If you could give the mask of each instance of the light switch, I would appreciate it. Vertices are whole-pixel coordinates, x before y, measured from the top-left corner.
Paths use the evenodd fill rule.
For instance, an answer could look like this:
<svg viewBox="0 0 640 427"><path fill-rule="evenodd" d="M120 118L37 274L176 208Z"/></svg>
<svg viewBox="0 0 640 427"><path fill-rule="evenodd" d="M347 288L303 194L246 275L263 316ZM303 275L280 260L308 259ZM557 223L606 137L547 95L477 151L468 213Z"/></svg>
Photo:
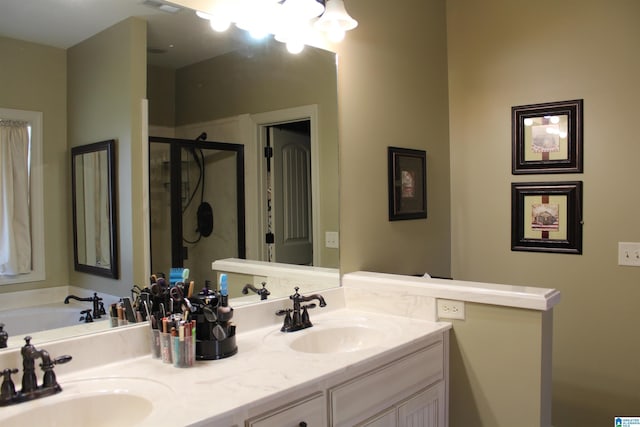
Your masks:
<svg viewBox="0 0 640 427"><path fill-rule="evenodd" d="M339 233L337 232L332 232L329 231L325 232L325 244L327 248L339 248Z"/></svg>
<svg viewBox="0 0 640 427"><path fill-rule="evenodd" d="M640 243L634 242L618 242L618 265L631 266L636 266L640 267Z"/></svg>

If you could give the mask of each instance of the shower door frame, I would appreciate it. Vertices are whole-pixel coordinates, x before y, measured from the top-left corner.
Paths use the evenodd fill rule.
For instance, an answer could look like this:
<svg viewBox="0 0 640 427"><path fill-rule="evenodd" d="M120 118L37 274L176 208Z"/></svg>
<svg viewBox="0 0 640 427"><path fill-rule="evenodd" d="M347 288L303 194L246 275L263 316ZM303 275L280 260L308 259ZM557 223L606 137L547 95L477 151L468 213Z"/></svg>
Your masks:
<svg viewBox="0 0 640 427"><path fill-rule="evenodd" d="M171 219L171 267L183 267L184 262L182 237L178 240L172 236L183 236L182 195L181 177L182 173L181 149L188 148L227 151L232 151L236 153L236 159L237 227L238 251L237 258L246 259L245 201L244 145L240 144L211 141L197 141L178 138L149 136L148 154L149 158L149 166L151 161L151 143L164 143L170 145L170 199L171 207L170 211ZM150 267L153 256L151 228L149 228L150 260L149 258Z"/></svg>

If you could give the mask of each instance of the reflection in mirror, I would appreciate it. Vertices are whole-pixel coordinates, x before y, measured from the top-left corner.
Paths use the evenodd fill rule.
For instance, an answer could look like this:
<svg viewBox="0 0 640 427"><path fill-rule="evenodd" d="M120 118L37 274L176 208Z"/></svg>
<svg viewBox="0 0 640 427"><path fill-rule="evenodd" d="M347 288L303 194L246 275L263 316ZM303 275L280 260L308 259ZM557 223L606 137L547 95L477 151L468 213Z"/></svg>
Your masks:
<svg viewBox="0 0 640 427"><path fill-rule="evenodd" d="M110 140L72 148L72 196L74 247L74 262L75 270L106 277L118 278L118 267L116 234L115 181L115 140Z"/></svg>
<svg viewBox="0 0 640 427"><path fill-rule="evenodd" d="M232 256L244 256L245 211L244 190L244 145L150 137L149 142L149 174L151 249L152 258L151 271L156 273L168 271L168 266L189 268L190 277L201 280L210 277L210 260Z"/></svg>
<svg viewBox="0 0 640 427"><path fill-rule="evenodd" d="M109 315L93 318L89 322L86 318L87 310L91 311L93 303L86 301L95 294L92 290L71 286L59 286L48 288L3 293L0 314L0 323L5 324L4 329L8 334L8 348L24 346L24 338L27 334L32 337L34 342L44 342L73 336L77 336L107 330L112 326ZM101 301L106 308L120 300L117 296L100 293ZM70 298L65 305L65 300L69 295L73 295L85 301Z"/></svg>
<svg viewBox="0 0 640 427"><path fill-rule="evenodd" d="M338 287L340 278L338 269L310 266L303 266L273 262L265 262L232 258L214 261L211 267L216 273L217 279L222 273L226 274L229 288L229 295L235 306L262 301L273 298L273 294L280 297L292 295L298 286L301 294L307 294L333 287Z"/></svg>
<svg viewBox="0 0 640 427"><path fill-rule="evenodd" d="M171 43L166 34L155 31L153 26L164 17L155 17L149 26L148 39L150 50L148 58L149 133L151 141L160 137L194 141L204 135L203 145L218 143L243 146L245 155L244 190L239 187L233 170L224 171L220 162L206 161L203 175L193 155L182 155L182 173L174 175L176 183L162 177L171 176L167 168L169 153L155 148L151 142L149 161L150 189L151 273L167 272L171 267L188 267L198 287L203 287L205 281L218 282L210 263L223 259L244 257L239 248L246 247L246 260L283 263L334 269L337 275L339 260L337 244L338 224L338 169L336 57L334 53L307 46L298 56L290 54L284 45L269 39L259 41L251 40L243 30L233 29L225 38L224 48L218 48L221 35L213 33L205 20L198 19L192 11L184 10L171 17L192 31L189 41L191 50L221 53L207 57L197 55L185 60L177 43ZM203 204L210 204L213 217L213 231L208 237L198 233L197 214L185 212ZM182 189L181 199L173 198L173 213L179 203L186 205L182 221L162 220L156 210L169 211L170 187ZM236 190L246 196L245 218L234 220ZM190 205L188 200L204 174L204 195L198 191ZM243 219L246 225L245 241L238 241L237 226ZM272 292L270 298L285 297L292 293L293 286L285 291ZM181 244L167 255L171 247L168 231ZM183 224L182 233L173 232L173 223ZM327 233L333 237L335 244L325 244ZM212 200L211 191L227 196ZM337 286L339 281L331 280L324 287Z"/></svg>
<svg viewBox="0 0 640 427"><path fill-rule="evenodd" d="M266 204L263 194L267 189L256 182L266 176L266 163L259 159L269 127L301 120L310 120L311 159L320 166L311 168L311 209L313 217L314 266L329 267L337 271L339 264L338 248L325 245L326 232L338 234L338 166L336 56L330 52L307 48L297 57L285 51L261 63L256 59L263 53L278 50L260 42L250 41L243 31L225 39L211 30L207 22L196 17L193 11L184 9L174 15L148 5L156 2L85 0L81 9L75 2L41 1L39 9L22 0L3 0L3 10L0 16L0 39L15 39L5 45L0 42L0 52L22 52L11 57L22 66L27 67L32 56L51 59L58 68L55 58L41 55L41 48L52 46L61 50L56 57L67 55L64 50L74 46L82 48L86 40L128 17L136 17L147 21L149 135L193 140L204 131L208 133L208 140L242 144L245 148L246 242L246 256L248 260L264 260L265 225L261 220ZM20 302L62 301L66 295L90 296L94 291L60 286L56 288L37 289L34 297L18 297ZM228 60L232 57L243 57L254 67L236 68L220 68L210 60L212 68L199 74L190 65L207 63L216 51L218 62ZM203 269L202 277L191 274L200 287L208 278L215 283L215 272L210 269L213 258L205 254L203 262L197 265ZM107 79L94 81L96 85L108 85L119 92L126 90L129 82ZM65 109L65 99L50 100L44 92L42 100ZM131 261L122 259L113 274L127 270ZM130 185L123 177L129 176L130 171L120 170L119 185ZM48 289L61 289L60 294L52 298L44 297ZM178 75L189 70L195 73L189 80L178 79ZM215 217L222 209L213 203L214 233L216 229ZM312 61L314 56L324 57L323 64L320 68ZM51 141L52 132L45 130L43 139ZM68 176L69 171L55 172L50 176ZM114 253L110 258L112 268L116 266L117 258ZM7 293L2 293L2 308L6 308ZM290 292L281 295L271 294L269 299L289 296ZM338 279L327 282L328 287L338 286ZM173 266L167 262L160 268L165 271ZM283 118L278 112L296 112ZM119 44L118 49L129 49L133 46ZM132 204L143 204L143 200L131 200ZM55 2L56 13L52 15L50 11ZM79 314L74 327L85 327L78 322ZM159 85L165 88L159 93L155 91ZM54 339L78 334L72 332ZM215 116L209 116L213 108L217 111ZM16 308L21 311L24 306L18 303ZM102 52L93 51L98 59ZM181 62L175 66L175 55ZM41 338L40 342L55 338Z"/></svg>

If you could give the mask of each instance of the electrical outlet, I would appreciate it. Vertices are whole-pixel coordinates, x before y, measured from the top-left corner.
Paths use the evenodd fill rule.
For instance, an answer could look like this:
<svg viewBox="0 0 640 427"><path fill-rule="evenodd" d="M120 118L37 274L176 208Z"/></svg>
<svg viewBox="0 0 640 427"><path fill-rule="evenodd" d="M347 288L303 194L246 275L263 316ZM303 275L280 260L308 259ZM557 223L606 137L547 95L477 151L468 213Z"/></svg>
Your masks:
<svg viewBox="0 0 640 427"><path fill-rule="evenodd" d="M437 299L437 314L439 318L443 318L465 320L465 307L463 301L458 301L441 299Z"/></svg>
<svg viewBox="0 0 640 427"><path fill-rule="evenodd" d="M325 232L325 244L327 248L339 248L339 233L337 232L332 232L329 231Z"/></svg>
<svg viewBox="0 0 640 427"><path fill-rule="evenodd" d="M632 242L618 242L618 265L633 266L640 266L640 243Z"/></svg>

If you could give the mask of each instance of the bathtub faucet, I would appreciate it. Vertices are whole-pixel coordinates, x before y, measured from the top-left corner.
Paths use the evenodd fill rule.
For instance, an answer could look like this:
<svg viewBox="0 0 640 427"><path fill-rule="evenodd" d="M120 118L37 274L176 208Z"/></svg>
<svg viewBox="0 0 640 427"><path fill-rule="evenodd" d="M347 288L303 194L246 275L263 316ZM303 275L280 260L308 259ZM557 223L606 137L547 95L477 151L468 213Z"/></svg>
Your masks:
<svg viewBox="0 0 640 427"><path fill-rule="evenodd" d="M250 290L258 295L260 295L260 299L265 301L270 294L270 293L266 288L266 282L262 282L262 288L258 289L251 284L246 284L243 288L241 292L245 295L249 294L249 290Z"/></svg>
<svg viewBox="0 0 640 427"><path fill-rule="evenodd" d="M69 300L72 299L79 301L85 301L93 303L93 308L92 317L95 319L99 319L103 315L107 315L104 307L104 303L102 302L103 298L98 296L95 292L93 297L80 298L74 295L70 295L65 298L64 304L69 304Z"/></svg>

